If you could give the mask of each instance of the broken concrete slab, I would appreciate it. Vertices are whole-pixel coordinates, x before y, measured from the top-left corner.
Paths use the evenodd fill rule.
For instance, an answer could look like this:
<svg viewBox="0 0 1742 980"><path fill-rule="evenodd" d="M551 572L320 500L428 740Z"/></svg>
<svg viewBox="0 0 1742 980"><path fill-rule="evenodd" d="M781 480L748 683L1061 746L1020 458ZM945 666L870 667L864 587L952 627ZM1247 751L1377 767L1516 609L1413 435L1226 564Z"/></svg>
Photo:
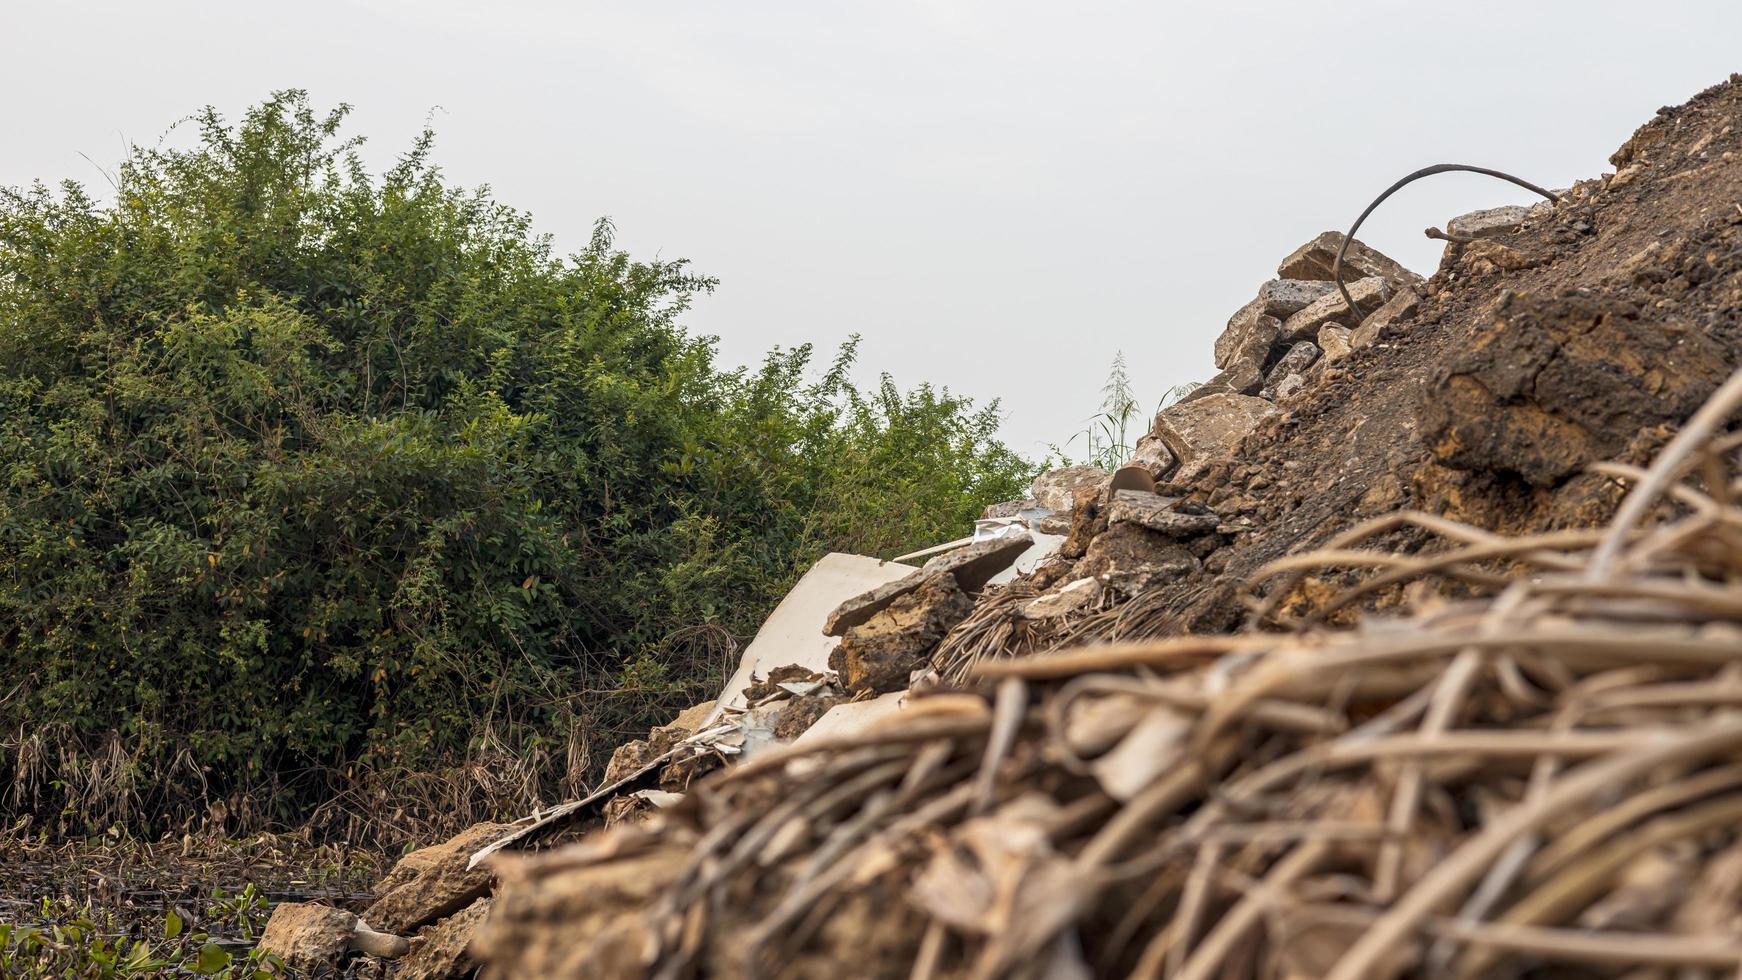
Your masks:
<svg viewBox="0 0 1742 980"><path fill-rule="evenodd" d="M1241 363L1251 363L1262 367L1281 330L1282 318L1264 313L1256 300L1232 316L1214 346L1214 363L1221 370Z"/></svg>
<svg viewBox="0 0 1742 980"><path fill-rule="evenodd" d="M258 944L261 948L281 959L289 970L298 975L315 975L330 972L347 952L356 951L392 958L404 955L410 945L403 937L380 932L361 922L356 915L348 911L312 903L285 902L275 905Z"/></svg>
<svg viewBox="0 0 1742 980"><path fill-rule="evenodd" d="M831 736L856 733L895 717L904 711L910 694L906 691L894 691L869 699L838 704L831 708L793 742L799 744Z"/></svg>
<svg viewBox="0 0 1742 980"><path fill-rule="evenodd" d="M987 586L1004 584L1032 571L1043 561L1057 553L1069 530L1069 512L1055 512L1040 520L1036 520L1032 526L1031 537L1033 542L1028 549L1019 554L1011 564L988 580ZM1062 518L1055 524L1045 523L1049 518Z"/></svg>
<svg viewBox="0 0 1742 980"><path fill-rule="evenodd" d="M475 852L506 836L513 828L506 824L482 823L473 826L448 840L416 852L415 872L408 878L400 876L396 884L368 907L362 918L373 928L392 933L409 933L460 910L489 892L493 882L493 875L486 869L469 867L470 859Z"/></svg>
<svg viewBox="0 0 1742 980"><path fill-rule="evenodd" d="M1321 351L1317 344L1303 340L1291 345L1288 350L1267 375L1261 397L1274 401L1278 395L1285 380L1291 377L1304 378L1305 374L1320 357Z"/></svg>
<svg viewBox="0 0 1742 980"><path fill-rule="evenodd" d="M914 566L843 553L832 553L815 563L773 610L742 655L738 669L726 683L716 707L701 727L715 723L727 708L745 707L745 694L756 676L764 676L775 667L797 664L819 672L825 669L837 641L823 631L830 616L843 603L870 590L916 573Z"/></svg>
<svg viewBox="0 0 1742 980"><path fill-rule="evenodd" d="M1412 289L1402 289L1397 292L1378 309L1370 312L1351 336L1350 344L1353 349L1359 349L1370 345L1376 341L1387 328L1411 315L1421 303L1421 295Z"/></svg>
<svg viewBox="0 0 1742 980"><path fill-rule="evenodd" d="M1290 254L1278 267L1278 275L1285 279L1331 280L1333 263L1345 236L1341 232L1326 231ZM1380 277L1396 288L1418 283L1422 278L1397 262L1357 240L1352 240L1343 261L1343 276L1346 284L1359 278Z"/></svg>
<svg viewBox="0 0 1742 980"><path fill-rule="evenodd" d="M1190 514L1173 510L1174 500L1151 493L1146 494L1126 491L1115 495L1108 514L1110 525L1132 523L1169 538L1182 539L1194 537L1215 531L1220 523L1219 517L1213 513Z"/></svg>
<svg viewBox="0 0 1742 980"><path fill-rule="evenodd" d="M934 558L919 570L902 578L885 583L841 603L827 617L823 629L828 636L840 636L850 629L866 621L901 597L916 590L929 579L948 572L964 592L977 593L995 576L1009 566L1034 543L1032 534L1022 529L996 538L967 545Z"/></svg>
<svg viewBox="0 0 1742 980"><path fill-rule="evenodd" d="M1075 491L1079 486L1104 484L1110 475L1107 471L1098 467L1087 465L1067 467L1043 473L1036 477L1031 486L1031 496L1039 506L1056 511L1069 509Z"/></svg>
<svg viewBox="0 0 1742 980"><path fill-rule="evenodd" d="M1354 317L1340 293L1332 292L1288 318L1281 327L1279 343L1291 343L1314 337L1324 325L1331 323L1353 328L1355 324ZM1364 314L1372 312L1389 299L1393 291L1391 285L1381 277L1369 277L1347 284L1350 295Z"/></svg>
<svg viewBox="0 0 1742 980"><path fill-rule="evenodd" d="M1177 458L1162 439L1152 432L1139 439L1129 463L1133 465L1143 465L1158 481L1177 465Z"/></svg>
<svg viewBox="0 0 1742 980"><path fill-rule="evenodd" d="M468 951L473 936L488 914L493 900L487 897L479 899L466 908L424 929L412 944L409 953L395 964L392 974L393 980L458 980L471 976L476 966Z"/></svg>
<svg viewBox="0 0 1742 980"><path fill-rule="evenodd" d="M842 685L850 694L881 693L906 689L911 671L922 665L950 629L973 612L974 603L949 573L929 576L917 588L899 596L863 622L847 630L829 663L840 676Z"/></svg>
<svg viewBox="0 0 1742 980"><path fill-rule="evenodd" d="M1328 364L1348 355L1352 351L1351 340L1353 332L1348 328L1333 324L1328 324L1320 329L1317 339L1319 347L1323 353L1323 359Z"/></svg>
<svg viewBox="0 0 1742 980"><path fill-rule="evenodd" d="M1181 462L1181 471L1173 477L1176 481L1194 476L1208 462L1228 455L1238 443L1253 431L1260 421L1277 411L1274 405L1260 398L1231 394L1218 394L1192 402L1173 405L1163 411L1157 416L1155 434L1164 441Z"/></svg>
<svg viewBox="0 0 1742 980"><path fill-rule="evenodd" d="M1038 502L1031 498L1025 498L986 505L981 514L981 519L1013 518L1026 512L1040 509Z"/></svg>
<svg viewBox="0 0 1742 980"><path fill-rule="evenodd" d="M1191 573L1198 568L1199 563L1186 546L1178 541L1133 523L1110 524L1108 530L1094 539L1077 568L1079 575L1096 579L1106 588L1121 596L1129 597Z"/></svg>
<svg viewBox="0 0 1742 980"><path fill-rule="evenodd" d="M1513 205L1477 210L1447 221L1446 232L1455 237L1476 239L1496 237L1512 233L1532 216L1532 207Z"/></svg>
<svg viewBox="0 0 1742 980"><path fill-rule="evenodd" d="M1261 367L1262 361L1255 359L1241 359L1179 399L1183 403L1216 394L1230 393L1251 395L1256 394L1263 385L1264 375Z"/></svg>

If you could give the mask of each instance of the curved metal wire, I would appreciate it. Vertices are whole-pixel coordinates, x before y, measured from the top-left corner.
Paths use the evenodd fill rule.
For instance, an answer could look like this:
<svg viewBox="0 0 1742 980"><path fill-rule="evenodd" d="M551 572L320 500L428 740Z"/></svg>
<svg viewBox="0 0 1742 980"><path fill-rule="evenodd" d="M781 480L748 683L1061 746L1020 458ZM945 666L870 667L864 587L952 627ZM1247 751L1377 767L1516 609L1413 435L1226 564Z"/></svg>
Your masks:
<svg viewBox="0 0 1742 980"><path fill-rule="evenodd" d="M1361 225L1376 208L1398 190L1414 181L1434 174L1458 171L1478 173L1507 181L1541 195L1551 201L1559 201L1558 195L1523 179L1497 170L1470 165L1449 163L1435 165L1418 170L1397 181L1370 203L1350 228L1339 248L1332 266L1332 277L1346 304L1358 322L1364 315L1349 293L1342 276L1342 263L1349 245Z"/></svg>

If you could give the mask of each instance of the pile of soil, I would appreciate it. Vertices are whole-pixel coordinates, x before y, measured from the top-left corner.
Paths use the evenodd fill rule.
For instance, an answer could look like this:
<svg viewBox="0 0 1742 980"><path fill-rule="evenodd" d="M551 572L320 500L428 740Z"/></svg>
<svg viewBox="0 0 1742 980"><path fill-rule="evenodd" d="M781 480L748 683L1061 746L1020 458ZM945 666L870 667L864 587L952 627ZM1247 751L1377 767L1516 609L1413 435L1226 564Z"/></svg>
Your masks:
<svg viewBox="0 0 1742 980"><path fill-rule="evenodd" d="M494 858L500 880L471 948L487 975L962 976L1077 975L1362 977L1399 975L1692 976L1742 959L1742 924L1731 914L1742 877L1734 773L1721 763L1742 741L1730 714L1742 634L1742 513L1732 507L1736 439L1702 438L1695 453L1671 440L1742 362L1742 75L1662 111L1610 158L1617 172L1579 184L1498 235L1450 245L1439 269L1403 301L1327 337L1351 348L1266 387L1256 429L1216 459L1157 463L1159 504L1092 485L1076 490L1060 555L1011 584L914 601L935 675L897 726L810 741L712 774L692 769L608 830L571 823L567 848ZM1648 495L1656 534L1612 522L1639 469L1656 459L1678 487ZM1591 698L1618 690L1638 699L1590 717Z"/></svg>

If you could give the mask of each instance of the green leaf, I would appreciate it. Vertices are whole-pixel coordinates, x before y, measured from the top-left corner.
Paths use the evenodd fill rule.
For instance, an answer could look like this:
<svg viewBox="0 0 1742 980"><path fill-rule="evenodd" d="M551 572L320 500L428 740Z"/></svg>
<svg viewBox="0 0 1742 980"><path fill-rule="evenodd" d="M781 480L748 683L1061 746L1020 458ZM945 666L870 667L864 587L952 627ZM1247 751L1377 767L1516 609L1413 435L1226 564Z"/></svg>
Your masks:
<svg viewBox="0 0 1742 980"><path fill-rule="evenodd" d="M200 974L207 975L216 973L228 967L232 959L231 954L223 949L215 943L209 942L200 948L193 970Z"/></svg>
<svg viewBox="0 0 1742 980"><path fill-rule="evenodd" d="M176 910L172 909L166 914L165 927L165 935L167 939L174 939L182 933L185 924L183 919Z"/></svg>

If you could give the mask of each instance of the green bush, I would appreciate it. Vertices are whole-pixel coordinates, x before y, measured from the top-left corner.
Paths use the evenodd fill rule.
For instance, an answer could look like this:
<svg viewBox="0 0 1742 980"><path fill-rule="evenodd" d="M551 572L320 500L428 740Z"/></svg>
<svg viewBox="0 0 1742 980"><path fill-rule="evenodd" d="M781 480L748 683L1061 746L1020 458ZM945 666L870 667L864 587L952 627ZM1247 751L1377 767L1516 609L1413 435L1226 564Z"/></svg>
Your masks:
<svg viewBox="0 0 1742 980"><path fill-rule="evenodd" d="M121 822L159 829L217 806L237 828L340 815L384 834L413 820L389 796L422 786L422 818L458 820L575 791L595 772L612 744L712 688L739 643L805 567L829 549L887 555L957 535L986 502L1018 496L1032 468L996 440L996 413L932 388L858 390L848 380L852 343L813 381L810 348L773 352L757 370L719 370L711 340L686 335L677 318L711 283L678 262L633 262L601 221L584 250L562 259L521 213L442 183L427 133L385 175L370 175L340 131L345 109L319 116L300 92L282 92L232 126L207 109L189 149L136 149L116 172L112 203L72 185L0 191L0 640L8 667L0 691L9 812L61 816L64 829Z"/></svg>

